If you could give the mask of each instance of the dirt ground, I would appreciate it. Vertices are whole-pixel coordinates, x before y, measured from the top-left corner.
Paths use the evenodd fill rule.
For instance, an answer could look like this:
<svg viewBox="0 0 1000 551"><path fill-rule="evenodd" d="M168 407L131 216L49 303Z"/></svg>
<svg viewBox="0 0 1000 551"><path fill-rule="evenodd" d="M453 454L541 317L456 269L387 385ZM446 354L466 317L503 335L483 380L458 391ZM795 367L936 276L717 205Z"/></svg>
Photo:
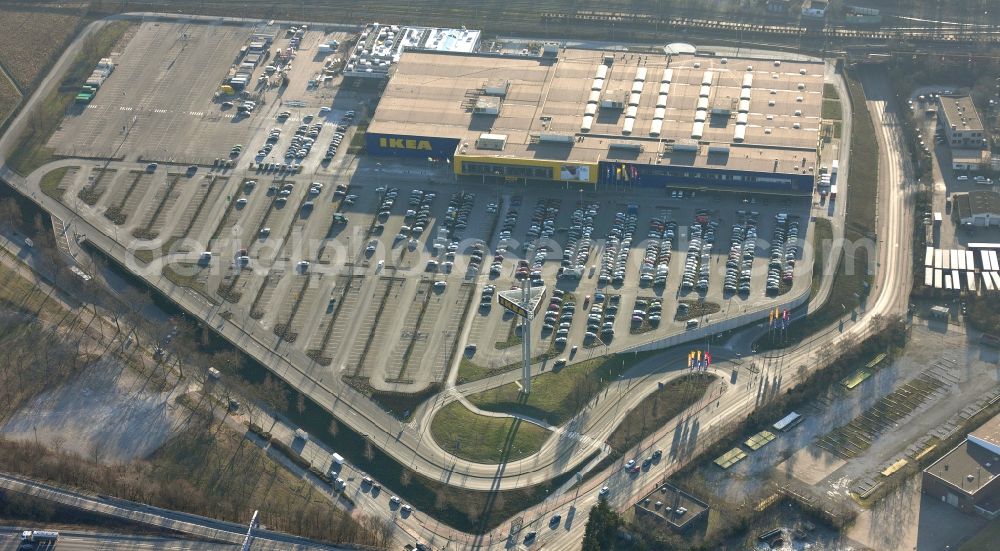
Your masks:
<svg viewBox="0 0 1000 551"><path fill-rule="evenodd" d="M7 438L27 440L35 439L51 443L51 447L72 451L107 462L122 461L146 456L161 446L182 423L185 409L173 403L177 391L165 392L152 388L130 370L124 370L118 362L102 360L86 368L77 379L68 381L43 393L9 419L0 430Z"/></svg>

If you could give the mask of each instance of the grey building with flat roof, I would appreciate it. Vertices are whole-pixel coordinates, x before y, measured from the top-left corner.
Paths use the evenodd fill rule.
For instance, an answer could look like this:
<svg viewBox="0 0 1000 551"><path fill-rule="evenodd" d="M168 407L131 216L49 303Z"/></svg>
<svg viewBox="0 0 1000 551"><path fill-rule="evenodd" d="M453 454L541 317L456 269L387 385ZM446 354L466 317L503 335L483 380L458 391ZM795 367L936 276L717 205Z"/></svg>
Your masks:
<svg viewBox="0 0 1000 551"><path fill-rule="evenodd" d="M1000 516L1000 451L1000 414L988 421L980 428L968 434L967 438L937 461L924 470L922 489L924 493L956 507L965 512L978 514L991 519Z"/></svg>

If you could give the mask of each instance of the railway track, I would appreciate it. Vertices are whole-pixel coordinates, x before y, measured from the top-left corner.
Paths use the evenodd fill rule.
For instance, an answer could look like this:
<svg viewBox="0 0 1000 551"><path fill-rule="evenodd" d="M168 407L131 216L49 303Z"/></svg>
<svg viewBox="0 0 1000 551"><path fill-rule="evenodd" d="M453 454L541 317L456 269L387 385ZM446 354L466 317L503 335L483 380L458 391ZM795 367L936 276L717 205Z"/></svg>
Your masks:
<svg viewBox="0 0 1000 551"><path fill-rule="evenodd" d="M910 41L952 44L1000 44L1000 30L988 30L957 25L946 25L935 27L892 27L877 29L864 29L833 26L819 26L746 23L741 22L681 17L663 17L649 14L589 11L581 11L574 13L558 13L550 12L541 14L541 22L548 24L575 26L624 26L645 30L650 29L733 33L751 36L775 36L808 39L837 40L843 41L862 40L870 42L906 40Z"/></svg>

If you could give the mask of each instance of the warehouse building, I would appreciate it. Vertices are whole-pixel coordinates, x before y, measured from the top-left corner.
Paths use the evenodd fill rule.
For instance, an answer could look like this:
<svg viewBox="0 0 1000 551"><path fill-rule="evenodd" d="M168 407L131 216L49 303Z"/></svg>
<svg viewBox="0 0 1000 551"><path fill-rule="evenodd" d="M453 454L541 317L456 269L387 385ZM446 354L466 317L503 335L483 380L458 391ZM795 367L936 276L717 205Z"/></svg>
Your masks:
<svg viewBox="0 0 1000 551"><path fill-rule="evenodd" d="M974 190L966 193L958 193L951 195L959 221L962 225L984 227L1000 225L1000 194L993 191Z"/></svg>
<svg viewBox="0 0 1000 551"><path fill-rule="evenodd" d="M968 434L965 440L923 471L922 492L969 513L975 513L991 519L1000 516L1000 455L1000 414L988 421L980 428Z"/></svg>
<svg viewBox="0 0 1000 551"><path fill-rule="evenodd" d="M409 156L451 160L457 175L519 184L539 181L597 185L664 187L811 195L815 178L825 66L819 63L729 59L692 55L654 56L567 49L546 45L540 56L405 51L398 62L368 128L365 145L369 154Z"/></svg>
<svg viewBox="0 0 1000 551"><path fill-rule="evenodd" d="M939 96L940 108L938 112L941 124L944 128L947 141L953 149L985 149L986 141L983 124L970 96L946 95Z"/></svg>

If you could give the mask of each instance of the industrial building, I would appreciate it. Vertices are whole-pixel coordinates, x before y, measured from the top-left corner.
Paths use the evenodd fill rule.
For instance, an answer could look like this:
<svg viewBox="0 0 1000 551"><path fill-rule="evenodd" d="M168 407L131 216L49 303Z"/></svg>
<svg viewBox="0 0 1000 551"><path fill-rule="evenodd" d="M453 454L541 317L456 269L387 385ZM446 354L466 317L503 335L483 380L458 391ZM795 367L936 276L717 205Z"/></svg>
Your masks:
<svg viewBox="0 0 1000 551"><path fill-rule="evenodd" d="M961 224L968 226L984 227L1000 225L1000 194L994 191L975 190L965 193L957 193L952 195L952 200L955 207L956 216Z"/></svg>
<svg viewBox="0 0 1000 551"><path fill-rule="evenodd" d="M980 117L970 96L948 95L943 95L938 98L940 106L938 111L940 122L944 128L947 141L952 149L985 149L987 144L984 132L984 127Z"/></svg>
<svg viewBox="0 0 1000 551"><path fill-rule="evenodd" d="M414 51L402 53L365 135L369 154L408 156L452 160L456 175L510 183L551 182L604 186L640 186L811 195L815 181L824 76L823 63L711 57L692 54L651 55L564 49L547 43L540 56Z"/></svg>
<svg viewBox="0 0 1000 551"><path fill-rule="evenodd" d="M924 470L922 489L924 493L969 513L975 513L991 519L1000 516L1000 446L1000 415L989 420L980 428L968 434L967 438L941 458Z"/></svg>

